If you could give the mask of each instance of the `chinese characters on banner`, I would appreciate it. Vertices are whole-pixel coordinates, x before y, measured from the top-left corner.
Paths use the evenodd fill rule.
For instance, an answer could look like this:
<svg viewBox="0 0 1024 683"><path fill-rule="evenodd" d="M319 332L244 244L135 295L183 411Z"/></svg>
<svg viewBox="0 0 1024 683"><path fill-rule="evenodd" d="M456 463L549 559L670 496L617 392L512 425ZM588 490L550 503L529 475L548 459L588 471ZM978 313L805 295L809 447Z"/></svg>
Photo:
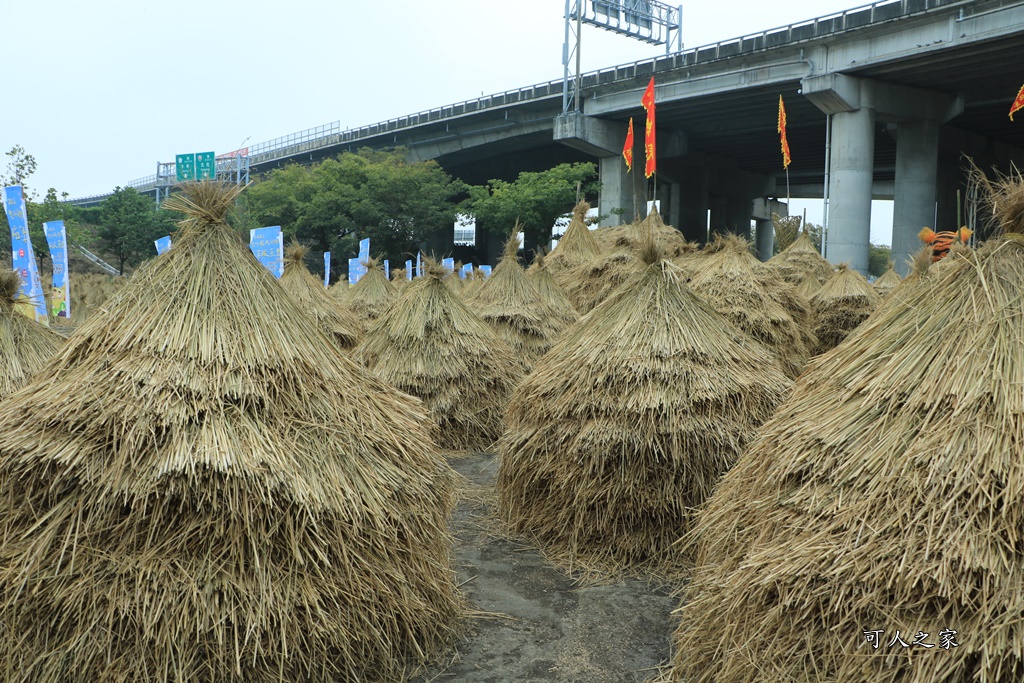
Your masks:
<svg viewBox="0 0 1024 683"><path fill-rule="evenodd" d="M279 225L250 230L250 249L259 261L272 273L278 278L282 276L284 271L283 246L283 234Z"/></svg>
<svg viewBox="0 0 1024 683"><path fill-rule="evenodd" d="M4 187L3 194L4 208L11 231L12 251L12 265L22 279L22 285L18 292L16 308L26 316L39 322L45 326L49 324L45 301L28 229L26 207L21 186Z"/></svg>
<svg viewBox="0 0 1024 683"><path fill-rule="evenodd" d="M51 305L53 317L67 320L71 319L71 300L68 275L68 260L65 225L62 220L43 223L44 231L51 257L52 269Z"/></svg>

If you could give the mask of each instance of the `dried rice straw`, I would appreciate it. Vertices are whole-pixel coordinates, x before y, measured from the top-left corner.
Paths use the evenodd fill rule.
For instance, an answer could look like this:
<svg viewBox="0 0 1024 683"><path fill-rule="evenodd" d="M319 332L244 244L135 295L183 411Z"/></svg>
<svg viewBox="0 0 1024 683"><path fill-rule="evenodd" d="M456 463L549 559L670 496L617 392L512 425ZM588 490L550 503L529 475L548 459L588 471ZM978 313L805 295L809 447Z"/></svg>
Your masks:
<svg viewBox="0 0 1024 683"><path fill-rule="evenodd" d="M55 683L68 681L233 682L400 680L405 669L451 643L461 608L450 563L451 541L445 527L453 505L452 473L431 441L422 404L359 368L331 344L223 219L241 188L194 182L163 204L187 215L174 247L135 277L112 301L109 313L83 324L37 377L0 405L0 632L0 665L6 681Z"/></svg>

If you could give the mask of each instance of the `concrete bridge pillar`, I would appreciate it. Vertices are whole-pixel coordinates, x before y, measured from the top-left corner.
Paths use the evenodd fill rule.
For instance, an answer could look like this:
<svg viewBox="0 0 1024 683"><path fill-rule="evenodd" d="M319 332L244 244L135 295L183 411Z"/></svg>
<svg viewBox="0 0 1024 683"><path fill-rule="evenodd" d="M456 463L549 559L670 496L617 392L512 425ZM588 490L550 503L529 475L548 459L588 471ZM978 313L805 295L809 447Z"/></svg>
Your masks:
<svg viewBox="0 0 1024 683"><path fill-rule="evenodd" d="M704 169L694 165L687 165L684 169L684 173L680 187L680 199L679 222L675 225L683 234L687 241L697 242L702 244L707 241L708 225L708 212L710 204L709 191L709 178Z"/></svg>
<svg viewBox="0 0 1024 683"><path fill-rule="evenodd" d="M867 273L873 171L874 129L876 120L897 124L907 130L906 135L898 134L897 178L895 186L894 249L908 250L910 243L908 235L925 210L934 211L938 140L937 125L959 114L963 108L962 99L942 93L832 73L804 78L801 82L802 92L824 113L832 115L831 166L830 172L827 256L832 263L848 261L850 266L863 274ZM912 230L915 234L926 222Z"/></svg>
<svg viewBox="0 0 1024 683"><path fill-rule="evenodd" d="M755 221L756 232L755 233L755 248L756 256L760 261L765 262L771 258L773 254L774 240L774 225L771 219L756 218Z"/></svg>
<svg viewBox="0 0 1024 683"><path fill-rule="evenodd" d="M731 232L728 220L728 197L722 194L711 194L709 198L710 216L710 239L714 239L715 234L723 234Z"/></svg>
<svg viewBox="0 0 1024 683"><path fill-rule="evenodd" d="M753 198L742 195L733 195L727 198L727 204L726 208L727 214L726 218L729 231L749 239L751 235L750 225L752 205Z"/></svg>
<svg viewBox="0 0 1024 683"><path fill-rule="evenodd" d="M751 212L756 224L755 249L757 258L763 262L768 260L772 257L774 249L774 223L771 217L773 213L784 217L788 215L788 204L768 197L761 197L753 201Z"/></svg>
<svg viewBox="0 0 1024 683"><path fill-rule="evenodd" d="M636 207L634 206L633 173L628 173L621 155L603 157L599 159L599 179L601 186L599 197L600 214L606 216L600 223L601 227L610 226L631 222L636 214ZM612 214L611 209L624 208L622 215Z"/></svg>
<svg viewBox="0 0 1024 683"><path fill-rule="evenodd" d="M851 268L867 275L869 251L871 202L872 198L874 141L874 113L872 109L861 108L853 111L835 113L832 118L831 167L829 183L829 203L827 257L831 263L848 262Z"/></svg>
<svg viewBox="0 0 1024 683"><path fill-rule="evenodd" d="M942 229L934 225L938 172L939 134L940 123L933 120L921 120L898 124L892 244L892 257L900 274L904 276L910 271L907 261L922 245L917 233L925 226Z"/></svg>

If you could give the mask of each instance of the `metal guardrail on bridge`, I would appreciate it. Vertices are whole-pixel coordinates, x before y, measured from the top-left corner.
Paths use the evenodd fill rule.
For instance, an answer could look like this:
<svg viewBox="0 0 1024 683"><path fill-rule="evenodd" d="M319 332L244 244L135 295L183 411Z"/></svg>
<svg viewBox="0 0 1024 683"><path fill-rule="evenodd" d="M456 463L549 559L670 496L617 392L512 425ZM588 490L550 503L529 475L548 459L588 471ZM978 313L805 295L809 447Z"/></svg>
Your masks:
<svg viewBox="0 0 1024 683"><path fill-rule="evenodd" d="M744 54L822 38L833 34L935 10L960 6L962 15L978 0L883 0L836 13L694 48L661 57L638 61L587 73L582 76L582 90L672 69L707 63ZM356 128L343 128L340 120L249 146L249 164L256 165L300 153L371 138L375 136L445 119L462 116L486 109L562 95L563 80L557 79L548 82L473 99ZM155 174L129 181L126 186L145 191L155 189L158 180ZM70 200L71 203L90 203L108 195L96 195Z"/></svg>

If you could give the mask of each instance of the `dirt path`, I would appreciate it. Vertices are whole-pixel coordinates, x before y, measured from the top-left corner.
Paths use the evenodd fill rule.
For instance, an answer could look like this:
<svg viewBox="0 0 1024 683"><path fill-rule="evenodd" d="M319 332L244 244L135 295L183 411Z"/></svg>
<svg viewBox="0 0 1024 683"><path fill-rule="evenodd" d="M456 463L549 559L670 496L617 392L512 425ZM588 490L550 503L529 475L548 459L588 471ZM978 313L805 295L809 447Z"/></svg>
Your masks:
<svg viewBox="0 0 1024 683"><path fill-rule="evenodd" d="M498 537L492 507L492 489L498 462L488 453L450 461L453 467L470 481L453 519L453 531L456 536L456 566L463 591L474 609L490 615L470 619L465 633L449 663L414 679L414 683L518 683L522 682L631 683L649 680L669 655L669 636L674 624L669 614L677 602L664 590L654 589L639 581L625 581L605 586L581 587L545 561L539 552Z"/></svg>

